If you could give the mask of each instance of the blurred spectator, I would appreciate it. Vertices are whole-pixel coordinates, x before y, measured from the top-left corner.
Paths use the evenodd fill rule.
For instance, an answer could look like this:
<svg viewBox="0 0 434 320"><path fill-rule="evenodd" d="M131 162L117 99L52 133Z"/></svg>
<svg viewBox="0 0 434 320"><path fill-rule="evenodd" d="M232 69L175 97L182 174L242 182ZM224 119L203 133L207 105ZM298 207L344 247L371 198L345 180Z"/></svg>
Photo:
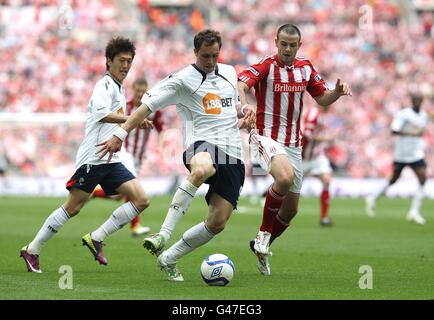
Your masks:
<svg viewBox="0 0 434 320"><path fill-rule="evenodd" d="M337 174L355 177L379 176L386 177L391 173L392 142L388 126L398 110L408 105L408 84L424 86L427 93L433 97L434 69L433 12L419 12L417 24L407 25L401 8L386 0L367 1L361 0L296 0L292 1L274 0L214 0L187 7L154 7L146 0L115 1L111 0L32 1L20 0L0 0L0 108L0 112L84 112L94 83L105 71L103 45L108 38L129 30L136 36L137 54L125 86L129 87L133 78L145 74L151 86L168 74L189 63L193 57L192 35L201 28L210 27L221 31L223 38L221 62L232 64L239 70L274 52L274 34L277 25L289 22L299 25L303 35L300 53L313 60L323 68L319 71L325 80L337 78L336 70L343 74L353 90L353 97L335 103L327 117L328 125L342 137L328 150ZM2 123L5 144L12 167L21 174L62 175L63 169L69 173L74 161L72 152L81 138L79 128L68 126L68 131L40 126L26 129L17 136L15 129L6 130ZM160 160L159 152L149 156L142 170L145 175L168 175L174 172L184 173L183 167ZM434 162L434 129L431 123L426 132L428 169ZM180 124L173 109L169 109L165 116L173 130L179 130ZM138 14L138 28L132 28L131 17L124 14L126 6L133 6ZM64 139L63 150L47 147L46 140L49 135L54 139ZM35 151L45 146L47 150L44 159L39 159ZM434 108L432 99L426 101L424 107L429 111ZM151 139L149 147L157 149L157 142ZM173 148L173 139L167 142L167 149Z"/></svg>

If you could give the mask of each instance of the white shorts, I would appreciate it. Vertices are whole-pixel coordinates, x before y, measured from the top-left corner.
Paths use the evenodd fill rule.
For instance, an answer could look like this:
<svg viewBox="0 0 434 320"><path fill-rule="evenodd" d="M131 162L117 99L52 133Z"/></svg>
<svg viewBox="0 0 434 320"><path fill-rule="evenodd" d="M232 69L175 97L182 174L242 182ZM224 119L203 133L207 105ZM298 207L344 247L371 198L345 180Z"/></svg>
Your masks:
<svg viewBox="0 0 434 320"><path fill-rule="evenodd" d="M271 161L274 156L282 154L287 156L293 166L294 172L294 182L288 191L295 193L300 193L302 185L303 175L302 153L302 149L293 147L289 148L281 145L273 139L251 132L249 140L249 144L251 148L251 152L263 170L269 173L271 168Z"/></svg>
<svg viewBox="0 0 434 320"><path fill-rule="evenodd" d="M122 163L137 179L137 174L136 167L134 162L134 158L132 154L122 149L119 153L119 156Z"/></svg>
<svg viewBox="0 0 434 320"><path fill-rule="evenodd" d="M304 160L303 163L304 174L305 176L309 175L318 176L322 174L330 173L332 172L332 168L328 159L325 155L321 155L309 161Z"/></svg>

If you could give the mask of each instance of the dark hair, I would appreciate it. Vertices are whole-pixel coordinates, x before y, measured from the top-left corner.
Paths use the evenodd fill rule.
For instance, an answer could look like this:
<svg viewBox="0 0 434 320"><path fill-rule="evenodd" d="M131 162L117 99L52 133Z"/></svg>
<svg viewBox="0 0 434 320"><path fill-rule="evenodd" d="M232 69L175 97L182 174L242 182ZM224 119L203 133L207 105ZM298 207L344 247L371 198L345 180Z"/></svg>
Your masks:
<svg viewBox="0 0 434 320"><path fill-rule="evenodd" d="M283 32L293 35L294 34L298 34L299 38L300 41L301 39L301 33L299 29L296 25L290 24L285 24L281 26L280 26L277 31L276 38L278 38L280 33Z"/></svg>
<svg viewBox="0 0 434 320"><path fill-rule="evenodd" d="M221 48L222 44L220 33L217 31L209 29L208 29L201 31L195 35L194 40L194 48L198 51L201 47L204 42L206 43L204 44L208 46L212 45L217 42L219 44L219 48Z"/></svg>
<svg viewBox="0 0 434 320"><path fill-rule="evenodd" d="M147 86L148 84L147 80L145 79L147 78L142 77L137 78L133 83L133 86L138 85L143 85Z"/></svg>
<svg viewBox="0 0 434 320"><path fill-rule="evenodd" d="M109 60L107 59L113 60L117 54L122 53L130 53L132 54L132 58L134 58L136 49L133 43L130 39L121 37L115 37L117 38L112 38L108 43L105 49L105 56L107 60ZM106 68L108 71L109 67L108 64L106 62Z"/></svg>

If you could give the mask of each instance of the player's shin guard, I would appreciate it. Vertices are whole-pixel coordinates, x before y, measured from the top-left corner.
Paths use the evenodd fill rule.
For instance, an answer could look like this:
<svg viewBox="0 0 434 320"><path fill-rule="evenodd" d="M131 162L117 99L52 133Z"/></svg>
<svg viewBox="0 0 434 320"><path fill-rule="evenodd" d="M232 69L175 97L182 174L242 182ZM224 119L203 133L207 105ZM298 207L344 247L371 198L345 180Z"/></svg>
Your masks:
<svg viewBox="0 0 434 320"><path fill-rule="evenodd" d="M27 250L30 254L39 255L42 247L50 238L54 236L67 221L70 217L67 211L62 206L54 211L52 213L45 221L43 225L34 239L28 246Z"/></svg>
<svg viewBox="0 0 434 320"><path fill-rule="evenodd" d="M273 222L282 204L285 195L278 194L273 188L273 186L271 186L268 191L266 197L265 203L263 211L263 216L262 223L260 227L260 231L264 231L271 232L273 226Z"/></svg>
<svg viewBox="0 0 434 320"><path fill-rule="evenodd" d="M190 205L192 200L194 197L198 188L191 183L186 179L178 188L172 200L171 204L161 228L160 233L166 241L168 241L175 227L181 218L185 213Z"/></svg>
<svg viewBox="0 0 434 320"><path fill-rule="evenodd" d="M172 263L176 263L179 259L192 251L197 248L205 244L211 240L215 235L205 226L205 222L201 222L191 228L185 232L180 240L169 248L168 250L164 252L166 261L171 264Z"/></svg>
<svg viewBox="0 0 434 320"><path fill-rule="evenodd" d="M108 236L120 229L126 224L130 222L133 218L137 216L140 212L135 206L132 202L127 202L122 205L115 210L107 221L102 224L99 228L91 233L92 239L99 242L104 240Z"/></svg>
<svg viewBox="0 0 434 320"><path fill-rule="evenodd" d="M327 190L323 190L320 198L321 202L321 219L326 218L328 215L328 211L330 200L329 191Z"/></svg>
<svg viewBox="0 0 434 320"><path fill-rule="evenodd" d="M277 214L275 217L275 219L273 221L271 234L270 241L270 246L274 240L278 237L288 228L289 224L290 223L286 222Z"/></svg>

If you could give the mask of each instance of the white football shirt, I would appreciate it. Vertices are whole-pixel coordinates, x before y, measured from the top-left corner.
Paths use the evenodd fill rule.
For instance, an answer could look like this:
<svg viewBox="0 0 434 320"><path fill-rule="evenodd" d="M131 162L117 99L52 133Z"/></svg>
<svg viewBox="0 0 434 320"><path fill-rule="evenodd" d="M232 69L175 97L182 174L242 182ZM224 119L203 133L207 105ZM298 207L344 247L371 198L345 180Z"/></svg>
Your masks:
<svg viewBox="0 0 434 320"><path fill-rule="evenodd" d="M89 164L98 165L107 163L108 156L107 154L101 161L96 153L99 147L95 145L104 142L110 139L115 131L122 124L99 122L110 113L126 114L126 101L124 88L107 73L103 78L98 81L95 86L87 109L85 127L85 137L79 148L76 158L76 167L77 169L84 164ZM110 163L121 162L118 154L114 153Z"/></svg>
<svg viewBox="0 0 434 320"><path fill-rule="evenodd" d="M215 145L231 157L243 160L243 152L237 117L236 105L239 101L238 93L236 88L237 76L235 69L231 66L217 63L215 71L208 74L202 71L195 65L190 65L176 73L165 78L143 96L141 101L145 104L154 112L170 105L175 105L183 123L184 143L186 147L197 141L203 140Z"/></svg>
<svg viewBox="0 0 434 320"><path fill-rule="evenodd" d="M425 158L425 143L422 136L412 136L400 135L397 139L395 147L394 161L398 162L411 163ZM425 130L428 121L426 113L422 110L417 113L411 107L407 107L398 112L391 125L391 130L404 133L408 133L416 129Z"/></svg>

